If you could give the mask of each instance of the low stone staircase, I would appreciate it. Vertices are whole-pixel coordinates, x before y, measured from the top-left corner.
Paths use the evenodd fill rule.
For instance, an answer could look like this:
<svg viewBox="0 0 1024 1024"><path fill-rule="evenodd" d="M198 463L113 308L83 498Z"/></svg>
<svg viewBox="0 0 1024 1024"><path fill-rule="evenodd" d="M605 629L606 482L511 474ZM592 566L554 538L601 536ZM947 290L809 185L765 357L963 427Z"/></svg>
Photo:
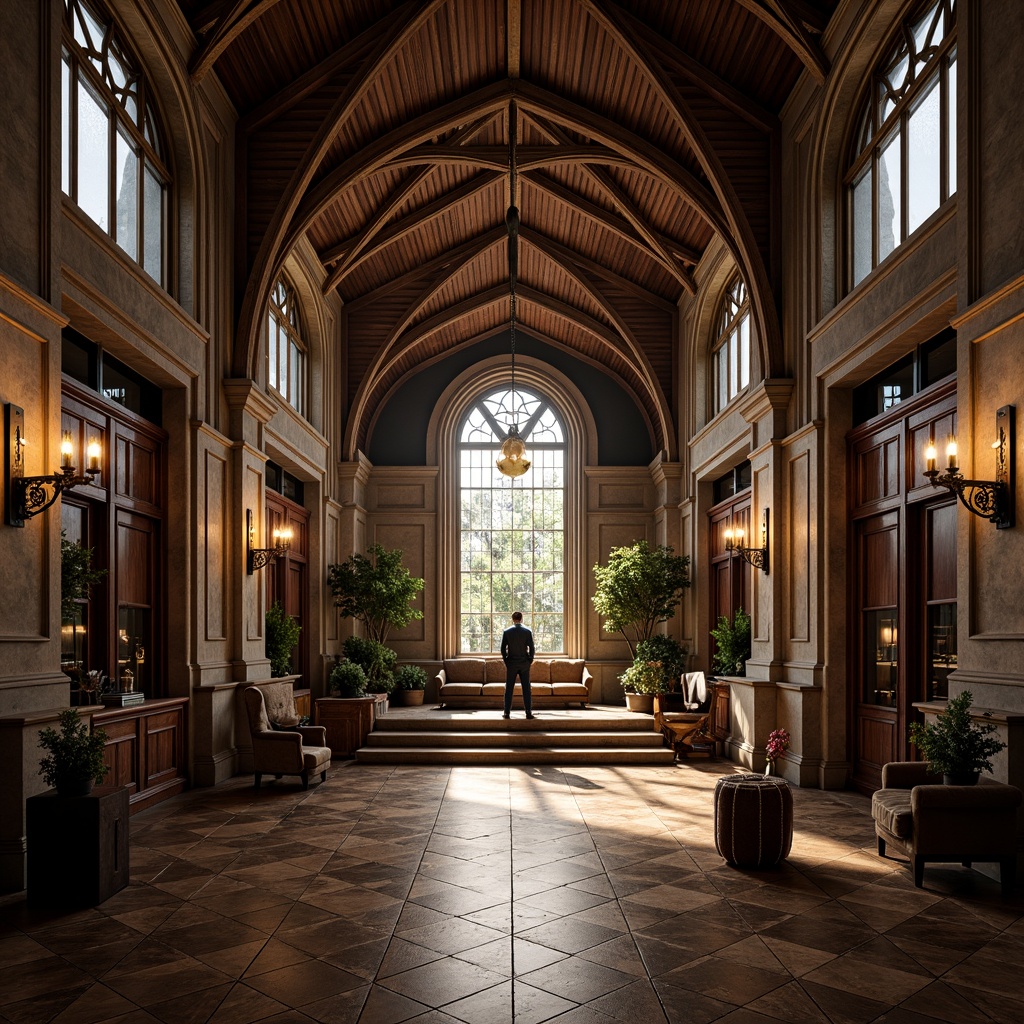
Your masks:
<svg viewBox="0 0 1024 1024"><path fill-rule="evenodd" d="M406 717L389 714L378 719L364 746L356 752L356 761L370 764L429 764L522 765L545 764L668 765L674 762L674 752L664 746L662 736L654 731L652 719L646 715L605 713L547 714L542 710L532 722L524 719L520 710L507 722L498 713L432 717L429 713Z"/></svg>

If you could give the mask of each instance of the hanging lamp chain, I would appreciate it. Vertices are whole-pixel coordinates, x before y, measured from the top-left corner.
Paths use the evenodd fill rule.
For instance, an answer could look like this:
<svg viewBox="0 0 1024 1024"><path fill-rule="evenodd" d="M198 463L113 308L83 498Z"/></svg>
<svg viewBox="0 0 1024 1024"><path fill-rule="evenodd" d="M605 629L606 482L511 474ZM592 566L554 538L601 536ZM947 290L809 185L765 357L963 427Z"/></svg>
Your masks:
<svg viewBox="0 0 1024 1024"><path fill-rule="evenodd" d="M517 400L515 378L515 357L517 306L516 288L518 269L518 251L519 211L516 204L517 164L516 152L517 138L517 109L515 101L511 99L509 109L509 205L506 216L506 225L508 233L508 252L510 291L511 384L513 416L513 429L517 428L516 419Z"/></svg>

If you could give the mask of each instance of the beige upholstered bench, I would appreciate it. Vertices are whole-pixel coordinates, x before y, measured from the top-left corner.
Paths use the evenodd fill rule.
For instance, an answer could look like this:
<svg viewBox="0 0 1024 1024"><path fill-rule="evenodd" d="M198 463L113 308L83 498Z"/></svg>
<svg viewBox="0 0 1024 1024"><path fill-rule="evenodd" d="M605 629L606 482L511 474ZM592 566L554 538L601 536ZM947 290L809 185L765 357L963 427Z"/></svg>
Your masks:
<svg viewBox="0 0 1024 1024"><path fill-rule="evenodd" d="M446 660L436 677L440 705L447 707L476 707L499 708L503 706L506 671L504 663L500 659L460 658ZM582 707L588 702L592 677L582 659L550 659L536 658L531 665L531 686L533 707L567 706L578 703ZM521 686L517 682L512 707L523 707Z"/></svg>

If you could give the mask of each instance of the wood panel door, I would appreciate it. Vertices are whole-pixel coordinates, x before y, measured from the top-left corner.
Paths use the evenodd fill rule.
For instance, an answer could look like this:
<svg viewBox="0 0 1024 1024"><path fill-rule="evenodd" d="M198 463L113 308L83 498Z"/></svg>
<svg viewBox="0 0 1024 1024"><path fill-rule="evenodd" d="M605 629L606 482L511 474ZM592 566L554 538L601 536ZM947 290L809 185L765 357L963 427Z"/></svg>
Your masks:
<svg viewBox="0 0 1024 1024"><path fill-rule="evenodd" d="M752 568L744 559L726 549L725 530L743 530L743 546L750 546L751 493L748 489L712 508L709 513L709 553L710 581L708 630L714 628L723 615L731 624L737 609L742 608L747 614L751 614ZM709 656L714 658L715 644L713 637L710 641Z"/></svg>

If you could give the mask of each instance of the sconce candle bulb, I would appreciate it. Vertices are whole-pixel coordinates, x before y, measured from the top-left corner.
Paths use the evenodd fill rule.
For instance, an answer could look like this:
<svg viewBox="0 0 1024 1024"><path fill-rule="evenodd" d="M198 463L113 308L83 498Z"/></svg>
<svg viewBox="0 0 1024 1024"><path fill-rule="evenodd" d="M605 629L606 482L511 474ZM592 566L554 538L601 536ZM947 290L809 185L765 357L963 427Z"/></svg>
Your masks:
<svg viewBox="0 0 1024 1024"><path fill-rule="evenodd" d="M926 467L924 473L933 486L942 486L952 491L970 512L995 524L998 530L1013 527L1015 516L1015 406L1007 405L997 409L997 439L992 446L996 453L996 472L994 480L973 480L962 477L958 465L958 446L955 436L950 436L946 449L947 469L940 473L937 468L937 455L934 441L930 442L925 451Z"/></svg>
<svg viewBox="0 0 1024 1024"><path fill-rule="evenodd" d="M761 569L767 576L770 569L768 539L769 508L764 508L762 515L762 527L761 546L757 548L743 546L744 532L742 528L729 527L724 532L725 547L728 552L738 555L754 567Z"/></svg>

